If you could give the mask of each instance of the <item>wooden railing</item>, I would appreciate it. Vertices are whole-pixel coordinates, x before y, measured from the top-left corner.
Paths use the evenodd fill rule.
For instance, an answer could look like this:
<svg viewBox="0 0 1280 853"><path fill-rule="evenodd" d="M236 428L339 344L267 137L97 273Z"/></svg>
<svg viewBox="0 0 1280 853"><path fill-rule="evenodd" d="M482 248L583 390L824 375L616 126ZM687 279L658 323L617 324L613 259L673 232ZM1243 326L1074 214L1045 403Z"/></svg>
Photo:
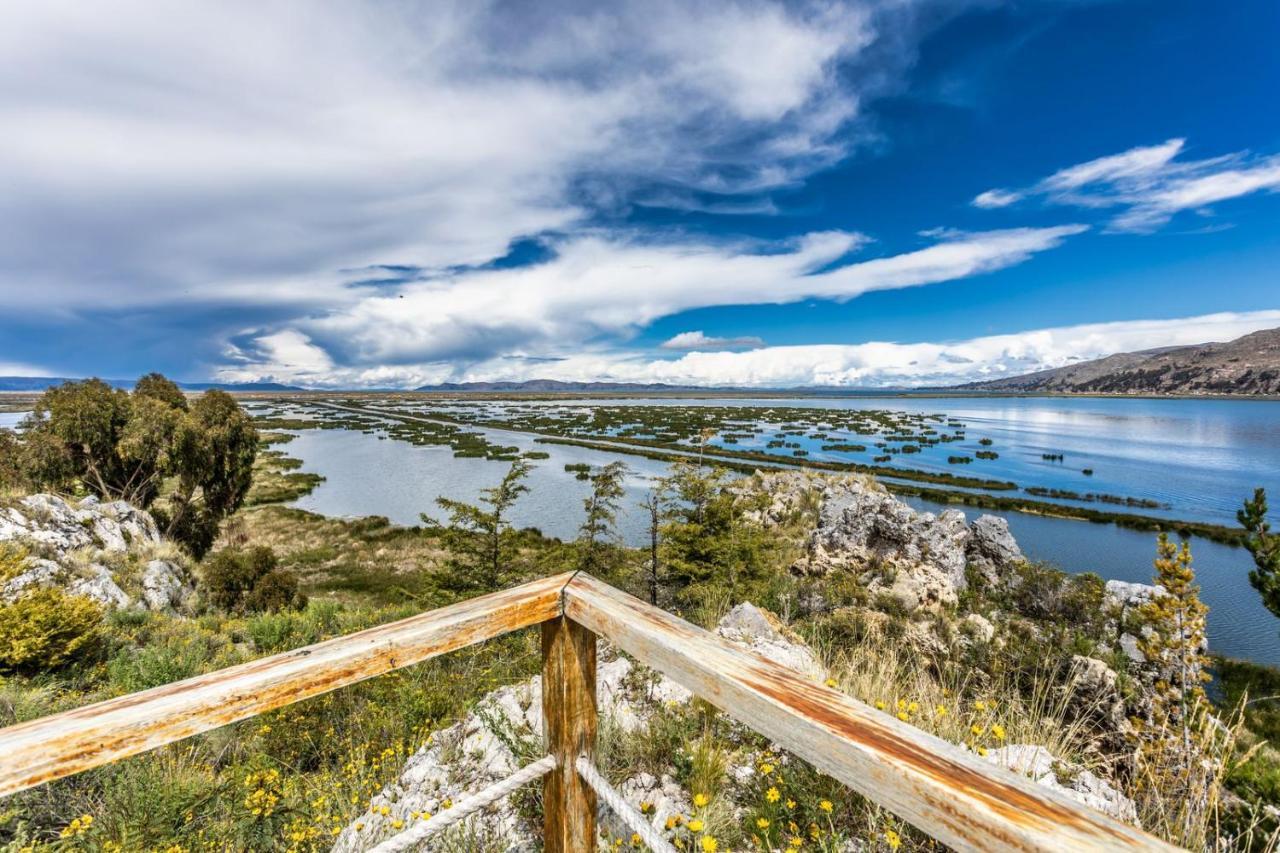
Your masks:
<svg viewBox="0 0 1280 853"><path fill-rule="evenodd" d="M596 795L575 767L578 757L594 754L597 723L595 680L597 636L603 638L856 791L953 848L961 850L1173 850L1168 844L828 688L581 573L553 576L389 624L204 675L0 730L0 797L133 755L525 627L542 626L543 706L548 752L556 764L544 779L545 849L554 852L592 850L596 839Z"/></svg>

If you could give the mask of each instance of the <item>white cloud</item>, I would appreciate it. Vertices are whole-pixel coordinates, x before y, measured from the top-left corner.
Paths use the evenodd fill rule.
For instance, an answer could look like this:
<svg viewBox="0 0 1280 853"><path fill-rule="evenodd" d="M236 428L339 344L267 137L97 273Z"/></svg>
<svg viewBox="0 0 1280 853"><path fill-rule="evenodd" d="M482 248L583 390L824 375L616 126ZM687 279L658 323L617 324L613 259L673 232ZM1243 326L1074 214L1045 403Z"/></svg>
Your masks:
<svg viewBox="0 0 1280 853"><path fill-rule="evenodd" d="M1017 264L1083 230L1081 225L957 235L917 251L859 262L816 273L867 242L861 235L832 232L813 233L782 247L736 244L622 242L607 236L581 237L559 243L556 256L548 262L514 268L475 270L406 285L295 325L331 351L341 351L340 361L357 364L417 362L448 359L475 360L497 352L558 348L581 343L605 334L628 334L658 318L693 309L726 305L788 303L810 298L849 299L869 291L920 286L987 272Z"/></svg>
<svg viewBox="0 0 1280 853"><path fill-rule="evenodd" d="M53 372L45 368L26 363L9 361L0 361L0 376L4 376L41 377L54 375Z"/></svg>
<svg viewBox="0 0 1280 853"><path fill-rule="evenodd" d="M863 100L896 85L919 37L914 4L849 0L785 5L761 0L689 4L670 0L631 0L609 4L492 2L260 3L193 2L163 14L145 0L49 1L7 7L0 40L0 118L0 306L27 310L196 304L327 306L347 302L342 271L380 263L440 268L487 263L521 237L577 227L590 212L626 205L635 191L652 203L696 207L698 192L715 192L728 210L739 193L751 196L746 209L769 210L760 193L795 182L849 153Z"/></svg>
<svg viewBox="0 0 1280 853"><path fill-rule="evenodd" d="M364 381L365 371L387 365L414 377L464 371L467 364L486 361L496 353L541 357L560 356L604 335L626 335L661 317L697 308L739 304L783 304L813 298L846 300L871 291L928 285L1009 267L1057 246L1085 226L948 234L945 239L917 251L826 268L866 241L858 235L832 232L810 234L783 247L735 244L619 242L595 235L562 242L554 259L541 264L505 269L474 270L408 285L309 320L292 323L292 328L306 336L306 349L293 336L285 340L289 351L305 352L303 365L283 356L279 331L258 336L218 375L229 381L308 379L314 375L310 346L323 347L342 368L332 371L332 382ZM449 360L457 367L424 366Z"/></svg>
<svg viewBox="0 0 1280 853"><path fill-rule="evenodd" d="M1138 147L1059 170L1030 188L1014 191L995 189L979 194L972 203L977 207L999 208L1030 195L1039 195L1054 203L1089 208L1124 208L1110 220L1108 231L1150 233L1159 229L1178 213L1187 210L1203 211L1209 205L1261 191L1280 191L1280 155L1257 157L1241 152L1200 160L1177 160L1185 148L1185 139L1171 139L1157 146Z"/></svg>
<svg viewBox="0 0 1280 853"><path fill-rule="evenodd" d="M755 348L763 346L764 340L757 336L723 337L708 336L700 330L679 333L662 343L660 348L674 350L716 350L750 348Z"/></svg>
<svg viewBox="0 0 1280 853"><path fill-rule="evenodd" d="M320 387L411 387L448 381L495 381L539 378L572 381L659 382L705 386L778 387L819 386L869 387L947 385L1026 373L1118 353L1161 347L1230 340L1255 331L1280 326L1280 310L1222 313L1182 318L1111 322L1041 329L950 342L833 344L765 347L745 352L692 352L675 359L652 359L636 353L580 349L563 358L543 361L497 358L478 362L459 372L446 363L333 369L311 374L276 364L274 372L227 370L219 377L226 381L266 381L299 382Z"/></svg>
<svg viewBox="0 0 1280 853"><path fill-rule="evenodd" d="M1024 196L1018 192L999 189L992 189L981 193L973 199L972 204L977 207L987 209L1001 208L1014 204Z"/></svg>
<svg viewBox="0 0 1280 853"><path fill-rule="evenodd" d="M1112 322L1042 329L943 343L871 342L853 345L774 346L743 352L691 353L674 360L656 360L616 354L582 354L551 364L519 369L495 363L479 365L464 376L467 380L532 378L658 382L712 386L778 387L823 385L855 387L945 385L1025 373L1116 353L1171 346L1230 340L1257 330L1280 326L1280 310L1241 313L1223 313L1175 319Z"/></svg>

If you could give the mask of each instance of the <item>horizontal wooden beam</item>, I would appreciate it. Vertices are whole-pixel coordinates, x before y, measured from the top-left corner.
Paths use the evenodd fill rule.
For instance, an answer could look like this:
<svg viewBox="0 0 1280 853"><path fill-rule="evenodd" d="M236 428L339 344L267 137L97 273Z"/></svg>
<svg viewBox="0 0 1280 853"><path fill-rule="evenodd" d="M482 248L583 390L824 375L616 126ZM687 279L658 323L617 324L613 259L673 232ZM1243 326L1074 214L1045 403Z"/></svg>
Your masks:
<svg viewBox="0 0 1280 853"><path fill-rule="evenodd" d="M0 730L0 797L170 743L513 631L560 616L562 592L570 573L547 578L339 638Z"/></svg>
<svg viewBox="0 0 1280 853"><path fill-rule="evenodd" d="M762 657L741 649L706 631L581 573L565 587L566 615L841 782L955 849L977 851L1082 851L1121 850L1168 851L1176 848L1011 772Z"/></svg>

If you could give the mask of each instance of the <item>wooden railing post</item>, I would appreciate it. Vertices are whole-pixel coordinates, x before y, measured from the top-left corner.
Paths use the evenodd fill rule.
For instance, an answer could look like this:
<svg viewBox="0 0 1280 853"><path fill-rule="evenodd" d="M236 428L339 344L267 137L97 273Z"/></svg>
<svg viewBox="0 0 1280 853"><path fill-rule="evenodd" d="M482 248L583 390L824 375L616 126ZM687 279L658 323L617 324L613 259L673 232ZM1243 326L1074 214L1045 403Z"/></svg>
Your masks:
<svg viewBox="0 0 1280 853"><path fill-rule="evenodd" d="M596 635L581 625L562 616L542 623L543 680L542 685L543 714L549 753L557 758L559 765L544 778L544 848L547 853L588 853L596 848L596 797L574 768L577 757L584 754L594 758L597 724L596 671Z"/></svg>

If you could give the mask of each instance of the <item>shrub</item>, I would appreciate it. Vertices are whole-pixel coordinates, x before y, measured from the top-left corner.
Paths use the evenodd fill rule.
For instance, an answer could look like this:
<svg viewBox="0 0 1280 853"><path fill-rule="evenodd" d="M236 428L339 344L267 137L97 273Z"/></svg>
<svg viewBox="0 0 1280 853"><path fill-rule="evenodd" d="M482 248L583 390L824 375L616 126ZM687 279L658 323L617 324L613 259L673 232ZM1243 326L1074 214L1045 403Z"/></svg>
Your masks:
<svg viewBox="0 0 1280 853"><path fill-rule="evenodd" d="M56 588L45 588L26 593L14 601L0 607L0 668L18 670L55 667L64 664L96 639L102 616L102 609L97 603L85 597L68 595Z"/></svg>
<svg viewBox="0 0 1280 853"><path fill-rule="evenodd" d="M299 590L298 578L291 572L277 569L267 573L260 578L245 599L244 609L250 612L276 612L284 610L300 610L305 606L307 599Z"/></svg>
<svg viewBox="0 0 1280 853"><path fill-rule="evenodd" d="M208 559L203 566L201 586L209 603L215 607L234 613L274 611L286 609L300 609L306 605L306 597L299 591L297 578L292 573L279 569L276 555L270 548L259 546L247 550L223 549Z"/></svg>

